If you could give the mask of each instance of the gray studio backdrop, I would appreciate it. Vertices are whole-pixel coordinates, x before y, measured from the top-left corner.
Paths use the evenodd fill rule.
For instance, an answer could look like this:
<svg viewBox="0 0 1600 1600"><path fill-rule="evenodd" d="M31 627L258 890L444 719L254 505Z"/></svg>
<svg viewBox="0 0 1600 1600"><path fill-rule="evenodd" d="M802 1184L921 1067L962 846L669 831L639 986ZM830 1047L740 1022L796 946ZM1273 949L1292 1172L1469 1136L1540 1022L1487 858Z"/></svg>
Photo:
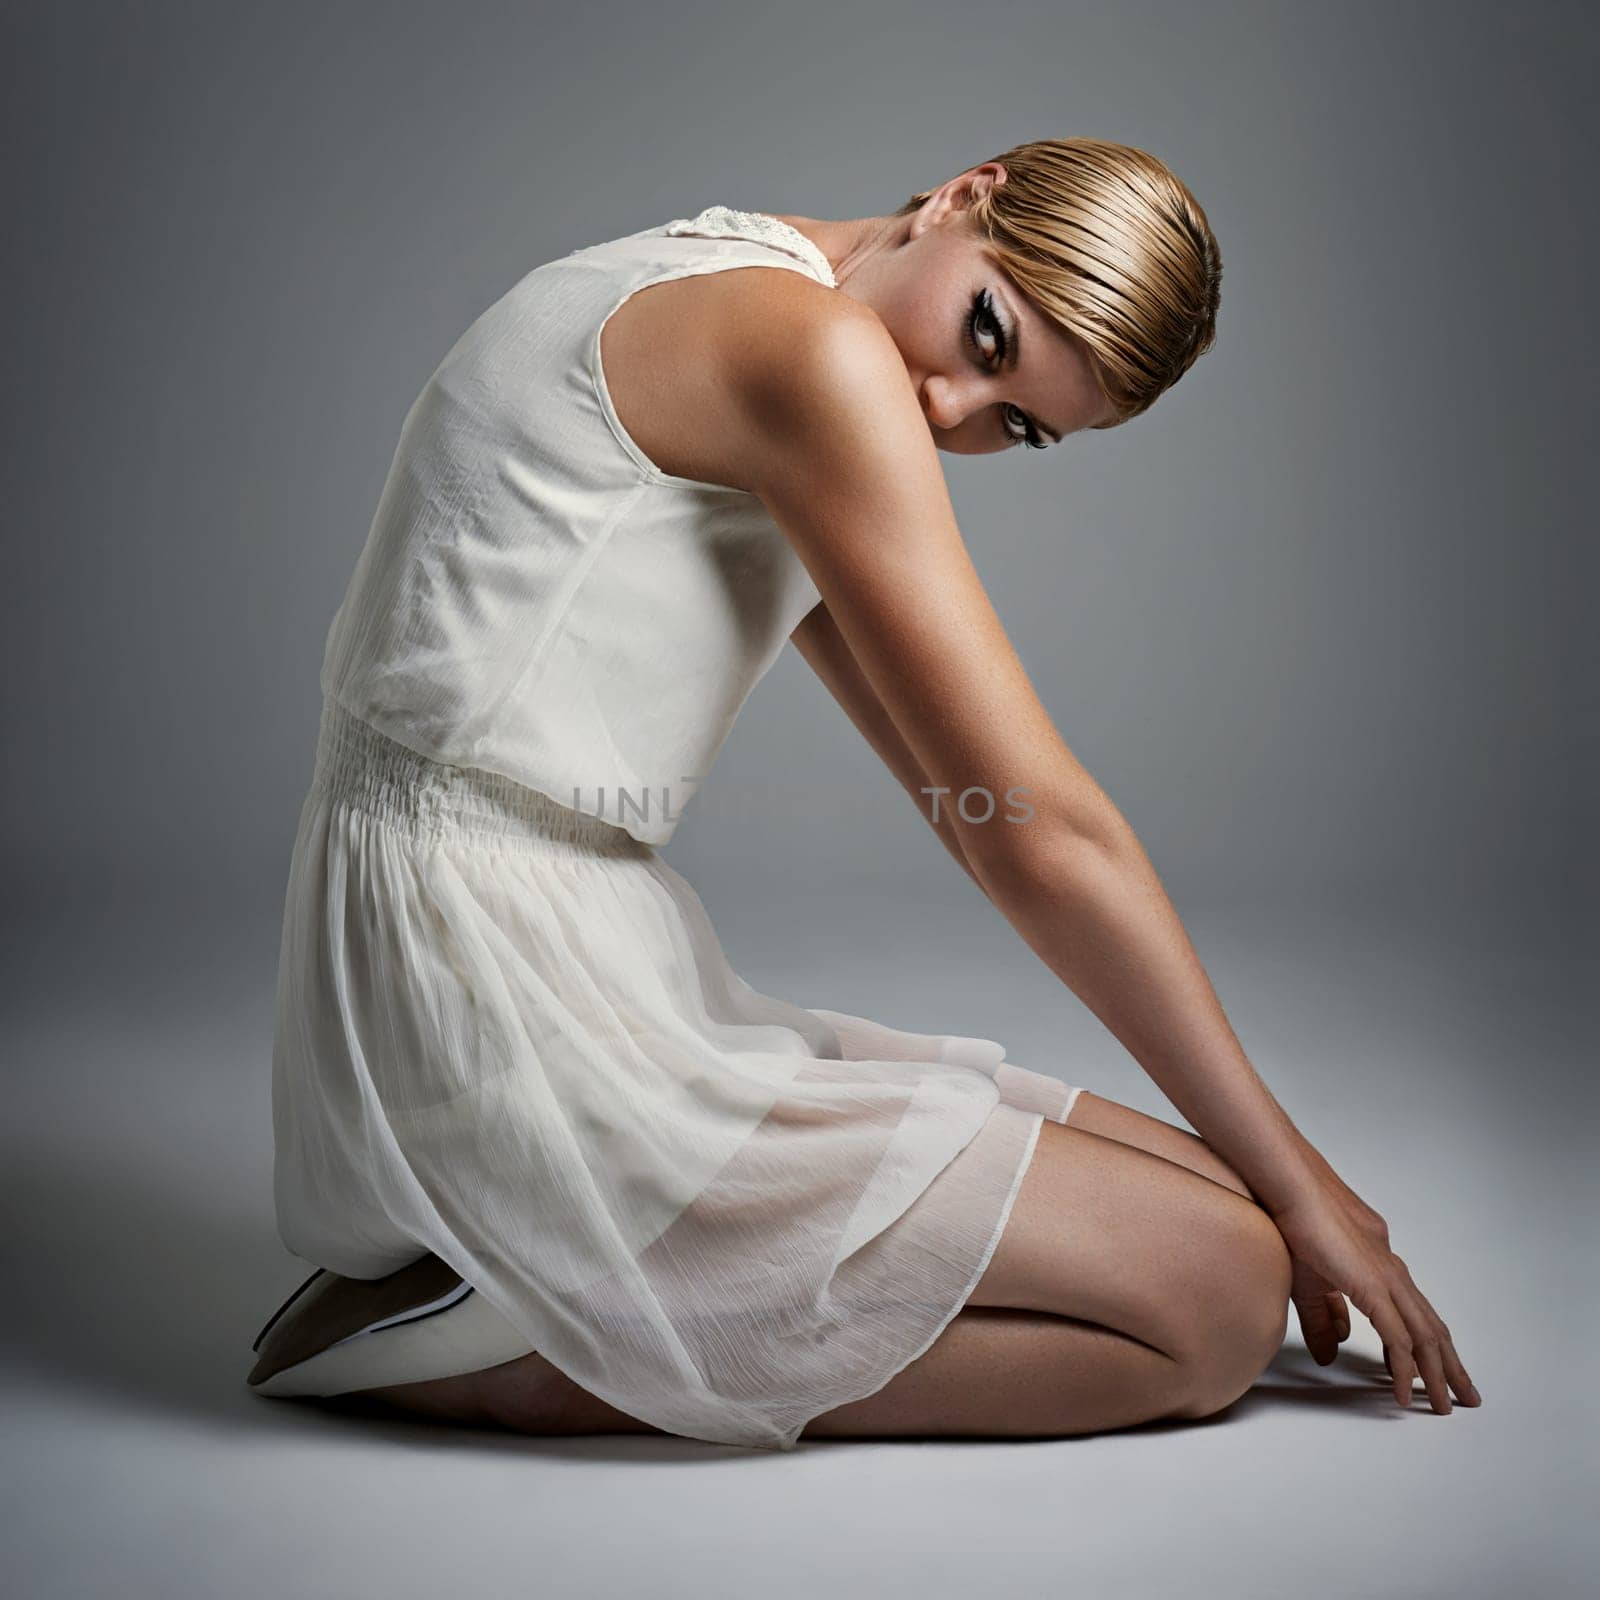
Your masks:
<svg viewBox="0 0 1600 1600"><path fill-rule="evenodd" d="M1218 345L1147 417L1035 460L946 458L959 518L999 609L1066 738L1133 821L1174 890L1190 898L1504 912L1558 906L1569 888L1571 665L1562 659L1584 431L1573 358L1589 275L1580 148L1558 90L1566 70L1537 11L1490 24L1470 8L1173 7L1004 9L1006 37L1046 47L973 60L941 8L870 9L872 49L813 57L801 42L826 24L816 8L731 37L704 7L640 7L624 27L597 28L586 8L256 7L29 14L12 94L11 308L5 842L32 886L80 872L276 871L307 772L320 644L362 541L410 399L464 326L531 265L715 202L827 216L867 215L1023 138L1091 133L1140 145L1170 161L1208 209L1226 262ZM970 890L792 656L754 699L716 776L718 828L686 820L679 854L702 869L777 852L848 881L863 871L940 875L957 901ZM767 780L791 792L764 812L752 792Z"/></svg>
<svg viewBox="0 0 1600 1600"><path fill-rule="evenodd" d="M16 1360L84 1392L230 1418L249 1334L296 1277L271 1232L266 1086L277 931L288 856L316 740L319 658L414 394L468 322L536 263L713 203L836 218L873 213L1023 139L1092 133L1166 158L1206 206L1226 262L1217 347L1143 419L1035 458L945 459L957 515L997 606L1064 737L1138 829L1257 1064L1311 1134L1398 1224L1489 1394L1537 1328L1561 1338L1541 1286L1564 1279L1588 1127L1593 1026L1577 1000L1588 820L1580 791L1579 537L1590 525L1593 120L1578 109L1595 54L1579 8L1443 5L905 4L6 6L4 813L10 1187L28 1226L7 1243L38 1293L8 1333ZM1000 1036L1016 1059L1171 1116L1133 1065L988 908L792 650L759 688L665 856L698 886L739 970L773 992L910 1026ZM1462 1510L1472 1573L1522 1577L1563 1547L1489 1540ZM27 1548L64 1589L83 1551L34 1518ZM112 1306L142 1355L108 1354L84 1308ZM1554 1472L1572 1449L1530 1434L1503 1457ZM129 1532L151 1587L183 1583Z"/></svg>

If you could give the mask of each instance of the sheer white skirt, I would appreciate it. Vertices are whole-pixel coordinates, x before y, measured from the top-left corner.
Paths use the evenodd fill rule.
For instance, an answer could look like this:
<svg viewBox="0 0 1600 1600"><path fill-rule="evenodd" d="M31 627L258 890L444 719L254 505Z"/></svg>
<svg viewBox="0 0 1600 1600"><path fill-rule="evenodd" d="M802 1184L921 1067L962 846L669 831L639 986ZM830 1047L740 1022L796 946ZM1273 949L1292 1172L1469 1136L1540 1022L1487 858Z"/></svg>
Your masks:
<svg viewBox="0 0 1600 1600"><path fill-rule="evenodd" d="M276 1207L280 1234L290 1252L341 1276L381 1278L430 1251L445 1261L559 1370L600 1399L662 1430L705 1440L787 1450L813 1416L879 1389L927 1348L960 1309L992 1256L1045 1119L1064 1121L1079 1090L1011 1063L994 1040L905 1030L760 994L732 970L697 894L648 844L493 773L430 762L328 702L292 857L281 944L273 1066Z"/></svg>

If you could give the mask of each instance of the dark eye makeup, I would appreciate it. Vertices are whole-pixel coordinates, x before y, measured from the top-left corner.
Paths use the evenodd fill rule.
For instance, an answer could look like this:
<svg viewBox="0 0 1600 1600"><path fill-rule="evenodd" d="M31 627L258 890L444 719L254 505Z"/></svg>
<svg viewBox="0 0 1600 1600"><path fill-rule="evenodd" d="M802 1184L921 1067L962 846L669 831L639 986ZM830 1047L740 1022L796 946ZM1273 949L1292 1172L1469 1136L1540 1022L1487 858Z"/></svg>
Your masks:
<svg viewBox="0 0 1600 1600"><path fill-rule="evenodd" d="M975 295L964 321L964 336L973 349L987 362L991 354L979 344L978 333L981 327L994 341L993 355L1002 367L1006 364L1011 338L997 313L990 290L986 286ZM1042 449L1047 447L1033 422L1021 409L1008 404L1004 409L1006 414L1020 418L1024 426L1022 433L1015 432L1009 425L1005 425L1006 436L1014 446L1024 444L1031 448Z"/></svg>

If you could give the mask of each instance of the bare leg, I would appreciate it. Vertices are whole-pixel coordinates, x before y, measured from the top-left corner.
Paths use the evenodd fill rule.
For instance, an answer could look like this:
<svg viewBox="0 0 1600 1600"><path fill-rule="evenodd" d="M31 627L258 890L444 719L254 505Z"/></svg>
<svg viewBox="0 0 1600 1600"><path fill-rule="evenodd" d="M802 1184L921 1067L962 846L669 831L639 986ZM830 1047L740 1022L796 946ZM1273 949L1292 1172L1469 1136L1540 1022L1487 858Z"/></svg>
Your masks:
<svg viewBox="0 0 1600 1600"><path fill-rule="evenodd" d="M1281 1343L1287 1303L1287 1260L1280 1241L1234 1203L1186 1179L1163 1183L1160 1161L1205 1179L1250 1203L1248 1188L1228 1164L1193 1133L1084 1090L1077 1098L1067 1126L1157 1158L1141 1165L1111 1160L1105 1186L1091 1180L1101 1206L1118 1211L1135 1238L1121 1259L1134 1269L1097 1288L1095 1263L1076 1276L1077 1299L1065 1295L1061 1264L1063 1230L1085 1219L1087 1197L1067 1190L1086 1173L1063 1171L1063 1142L1049 1124L997 1252L964 1309L929 1350L877 1393L822 1415L806 1428L806 1436L879 1437L905 1432L956 1435L1058 1436L1103 1431L1159 1417L1199 1417L1225 1407L1257 1377ZM1195 1207L1196 1230L1166 1229L1157 1213L1165 1207L1181 1217L1185 1202ZM1174 1247L1183 1254L1198 1248L1197 1272L1183 1272L1171 1260ZM1236 1315L1224 1314L1216 1299L1231 1289L1240 1296ZM1159 1292L1139 1294L1135 1280L1145 1275ZM1108 1213L1102 1245L1117 1231ZM1107 1320L1084 1320L1091 1309Z"/></svg>
<svg viewBox="0 0 1600 1600"><path fill-rule="evenodd" d="M1066 1126L1047 1122L1000 1244L969 1301L931 1348L877 1392L818 1416L805 1430L806 1437L1058 1436L1103 1431L1161 1417L1200 1417L1232 1403L1265 1367L1282 1341L1290 1265L1277 1231L1224 1162L1190 1133L1086 1093ZM592 1397L535 1354L482 1372L362 1393L425 1415L547 1434L659 1431ZM1135 1139L1169 1148L1176 1160L1143 1147ZM1089 1128L1126 1132L1127 1142Z"/></svg>
<svg viewBox="0 0 1600 1600"><path fill-rule="evenodd" d="M824 1413L807 1425L803 1437L1047 1437L1112 1429L1160 1415L1182 1415L1193 1394L1192 1375L1179 1361L1112 1330L1035 1311L967 1307L956 1316L929 1350L874 1394ZM365 1391L349 1398L444 1421L510 1429L536 1435L660 1432L582 1390L535 1354L475 1374ZM1054 1404L1045 1412L1039 1402L1047 1395Z"/></svg>
<svg viewBox="0 0 1600 1600"><path fill-rule="evenodd" d="M878 1438L903 1437L1057 1437L1113 1430L1157 1418L1187 1415L1196 1393L1194 1376L1184 1363L1111 1328L1036 1311L967 1305L927 1351L874 1394L822 1414L806 1426L803 1437Z"/></svg>
<svg viewBox="0 0 1600 1600"><path fill-rule="evenodd" d="M1249 1188L1229 1164L1195 1133L1083 1089L1074 1102L1068 1125L1153 1153L1223 1185L1244 1197L1251 1198Z"/></svg>

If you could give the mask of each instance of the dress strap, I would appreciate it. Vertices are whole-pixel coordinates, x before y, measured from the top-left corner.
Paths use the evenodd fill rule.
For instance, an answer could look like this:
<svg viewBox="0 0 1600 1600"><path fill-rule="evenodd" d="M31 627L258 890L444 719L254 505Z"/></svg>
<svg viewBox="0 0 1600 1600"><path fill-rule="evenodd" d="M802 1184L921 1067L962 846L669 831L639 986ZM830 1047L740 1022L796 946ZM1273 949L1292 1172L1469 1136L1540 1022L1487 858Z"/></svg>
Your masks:
<svg viewBox="0 0 1600 1600"><path fill-rule="evenodd" d="M666 224L662 231L669 235L693 234L698 236L748 239L785 252L802 261L819 280L829 287L838 287L827 256L816 244L794 227L769 214L713 205L691 218L677 219Z"/></svg>

